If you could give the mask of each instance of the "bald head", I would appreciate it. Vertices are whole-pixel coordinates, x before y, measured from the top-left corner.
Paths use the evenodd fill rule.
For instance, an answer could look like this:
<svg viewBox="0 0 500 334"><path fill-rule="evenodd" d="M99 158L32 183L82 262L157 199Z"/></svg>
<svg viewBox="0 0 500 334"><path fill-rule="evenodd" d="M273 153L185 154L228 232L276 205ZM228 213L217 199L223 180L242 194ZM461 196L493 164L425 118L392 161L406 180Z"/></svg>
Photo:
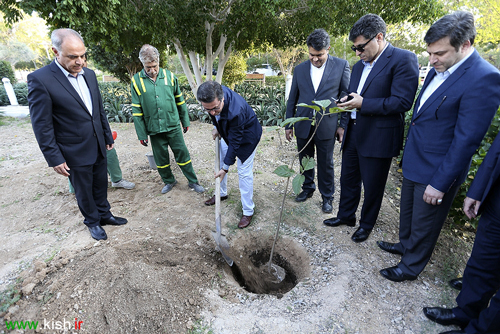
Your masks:
<svg viewBox="0 0 500 334"><path fill-rule="evenodd" d="M64 29L57 29L52 32L51 37L52 47L59 51L60 51L64 40L71 39L73 39L80 40L83 45L84 41L82 37L79 33L72 29L66 28L62 28Z"/></svg>
<svg viewBox="0 0 500 334"><path fill-rule="evenodd" d="M52 49L56 56L57 62L72 75L75 76L82 71L86 57L86 50L82 36L72 29L57 29L52 32L51 39L53 44Z"/></svg>

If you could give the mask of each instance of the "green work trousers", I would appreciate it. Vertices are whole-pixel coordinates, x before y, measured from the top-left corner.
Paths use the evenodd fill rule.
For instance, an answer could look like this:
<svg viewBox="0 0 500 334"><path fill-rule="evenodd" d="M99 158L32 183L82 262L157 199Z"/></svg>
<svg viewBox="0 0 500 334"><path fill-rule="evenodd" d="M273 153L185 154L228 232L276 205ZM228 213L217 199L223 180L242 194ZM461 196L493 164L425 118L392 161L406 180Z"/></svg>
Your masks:
<svg viewBox="0 0 500 334"><path fill-rule="evenodd" d="M108 173L110 176L111 181L116 183L122 179L122 172L119 163L118 157L115 148L112 149L107 151L107 169ZM74 189L71 183L68 178L70 193L74 193Z"/></svg>
<svg viewBox="0 0 500 334"><path fill-rule="evenodd" d="M175 178L171 171L170 162L170 158L168 149L169 145L175 157L175 160L189 183L199 183L192 165L190 155L184 141L183 134L180 126L174 130L167 132L160 133L155 135L150 135L150 140L155 161L159 173L162 179L165 184L170 184L175 182Z"/></svg>

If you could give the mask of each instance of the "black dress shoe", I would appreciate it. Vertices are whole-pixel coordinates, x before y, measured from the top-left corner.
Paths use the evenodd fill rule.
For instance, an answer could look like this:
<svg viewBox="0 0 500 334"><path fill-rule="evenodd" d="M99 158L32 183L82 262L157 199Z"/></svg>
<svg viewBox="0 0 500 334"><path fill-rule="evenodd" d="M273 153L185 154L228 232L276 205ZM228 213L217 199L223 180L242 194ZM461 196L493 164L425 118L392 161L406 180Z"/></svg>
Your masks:
<svg viewBox="0 0 500 334"><path fill-rule="evenodd" d="M309 192L303 191L299 193L300 194L296 196L295 201L298 202L303 202L307 200L307 199L312 197L313 196L313 192Z"/></svg>
<svg viewBox="0 0 500 334"><path fill-rule="evenodd" d="M111 216L110 218L106 218L106 219L101 218L100 224L101 226L110 225L124 225L128 222L127 219L119 217Z"/></svg>
<svg viewBox="0 0 500 334"><path fill-rule="evenodd" d="M328 198L323 197L322 210L325 213L332 213L333 208L332 207L332 198L326 199Z"/></svg>
<svg viewBox="0 0 500 334"><path fill-rule="evenodd" d="M383 250L390 253L399 255L403 255L403 253L396 248L394 243L391 243L383 241L377 241L377 245Z"/></svg>
<svg viewBox="0 0 500 334"><path fill-rule="evenodd" d="M366 240L369 236L372 230L373 229L364 229L360 227L354 232L354 233L351 238L354 242L362 242Z"/></svg>
<svg viewBox="0 0 500 334"><path fill-rule="evenodd" d="M107 239L107 235L105 231L100 225L95 225L97 226L89 227L88 228L92 237L97 240L105 240Z"/></svg>
<svg viewBox="0 0 500 334"><path fill-rule="evenodd" d="M449 309L438 307L424 307L423 312L426 317L432 321L445 326L453 325L457 325L462 328L466 327L468 323L460 320L455 315L452 310L453 309Z"/></svg>
<svg viewBox="0 0 500 334"><path fill-rule="evenodd" d="M351 226L351 227L355 226L355 220L350 221L341 219L336 217L332 217L334 218L327 219L323 221L324 224L328 226L335 227L342 225L344 225Z"/></svg>
<svg viewBox="0 0 500 334"><path fill-rule="evenodd" d="M439 334L465 334L466 332L462 330L452 330L450 331L442 332Z"/></svg>
<svg viewBox="0 0 500 334"><path fill-rule="evenodd" d="M391 267L380 270L380 274L387 279L396 282L401 282L407 280L414 280L418 277L413 275L405 274L399 267L395 266Z"/></svg>
<svg viewBox="0 0 500 334"><path fill-rule="evenodd" d="M448 282L451 287L455 289L460 291L462 288L462 278L457 278L453 279Z"/></svg>

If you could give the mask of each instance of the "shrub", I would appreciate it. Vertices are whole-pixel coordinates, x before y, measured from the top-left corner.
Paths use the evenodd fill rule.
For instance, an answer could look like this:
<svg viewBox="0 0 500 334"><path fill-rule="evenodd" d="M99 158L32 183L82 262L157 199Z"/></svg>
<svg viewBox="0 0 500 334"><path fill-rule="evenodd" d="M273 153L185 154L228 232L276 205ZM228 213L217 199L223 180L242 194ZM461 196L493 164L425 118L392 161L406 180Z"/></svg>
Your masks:
<svg viewBox="0 0 500 334"><path fill-rule="evenodd" d="M27 84L23 82L21 83L16 83L12 85L19 105L27 106L28 104L27 97L28 93ZM0 85L0 106L5 106L10 105L10 101L6 92L4 85Z"/></svg>
<svg viewBox="0 0 500 334"><path fill-rule="evenodd" d="M26 106L28 105L28 102L27 98L28 94L28 90L27 83L23 82L12 85L19 105Z"/></svg>
<svg viewBox="0 0 500 334"><path fill-rule="evenodd" d="M476 228L477 226L478 218L471 221L466 217L462 209L464 200L467 192L475 176L480 165L483 161L489 149L500 129L500 108L499 108L487 132L475 154L473 155L471 165L466 179L460 188L454 200L448 217L452 219L455 224L464 225L469 223Z"/></svg>
<svg viewBox="0 0 500 334"><path fill-rule="evenodd" d="M0 106L5 106L10 104L6 91L3 84L0 84Z"/></svg>
<svg viewBox="0 0 500 334"><path fill-rule="evenodd" d="M247 65L244 57L240 54L233 54L229 59L224 67L224 71L222 79L222 83L227 86L233 89L235 85L241 83L245 80L246 76Z"/></svg>
<svg viewBox="0 0 500 334"><path fill-rule="evenodd" d="M103 105L109 122L133 122L131 100L130 86L127 84L119 82L99 82L99 87L103 101Z"/></svg>
<svg viewBox="0 0 500 334"><path fill-rule="evenodd" d="M15 75L11 65L8 61L0 61L0 79L7 77L13 85L14 84L17 82Z"/></svg>

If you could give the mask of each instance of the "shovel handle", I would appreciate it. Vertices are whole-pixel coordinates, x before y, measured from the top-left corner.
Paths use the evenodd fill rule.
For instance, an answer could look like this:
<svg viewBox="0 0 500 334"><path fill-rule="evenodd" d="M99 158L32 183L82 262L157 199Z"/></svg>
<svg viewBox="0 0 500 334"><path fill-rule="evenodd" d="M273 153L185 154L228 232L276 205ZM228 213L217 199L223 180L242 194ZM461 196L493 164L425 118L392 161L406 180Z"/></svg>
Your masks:
<svg viewBox="0 0 500 334"><path fill-rule="evenodd" d="M221 234L220 233L221 228L220 227L221 216L220 209L220 177L217 177L215 183L215 209L216 229L217 233ZM217 136L215 140L215 173L217 173L220 169L220 138Z"/></svg>

